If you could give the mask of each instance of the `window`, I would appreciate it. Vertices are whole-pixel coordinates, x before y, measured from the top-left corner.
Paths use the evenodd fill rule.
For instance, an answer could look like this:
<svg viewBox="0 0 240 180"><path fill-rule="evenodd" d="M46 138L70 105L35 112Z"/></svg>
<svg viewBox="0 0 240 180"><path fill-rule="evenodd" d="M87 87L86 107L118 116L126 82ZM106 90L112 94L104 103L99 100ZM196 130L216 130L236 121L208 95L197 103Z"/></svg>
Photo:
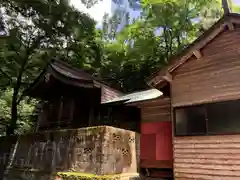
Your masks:
<svg viewBox="0 0 240 180"><path fill-rule="evenodd" d="M205 134L206 132L206 117L205 108L202 106L192 106L194 107L180 108L175 110L175 125L176 129L175 130L177 135L188 135L201 134Z"/></svg>
<svg viewBox="0 0 240 180"><path fill-rule="evenodd" d="M223 134L240 133L240 99L235 101L229 101L214 103L205 104L198 106L193 106L177 108L174 109L175 131L175 136L188 135L206 135Z"/></svg>
<svg viewBox="0 0 240 180"><path fill-rule="evenodd" d="M218 103L212 104L207 105L208 123L208 133L211 134L219 134L240 133L240 102L239 100L237 101L222 102Z"/></svg>

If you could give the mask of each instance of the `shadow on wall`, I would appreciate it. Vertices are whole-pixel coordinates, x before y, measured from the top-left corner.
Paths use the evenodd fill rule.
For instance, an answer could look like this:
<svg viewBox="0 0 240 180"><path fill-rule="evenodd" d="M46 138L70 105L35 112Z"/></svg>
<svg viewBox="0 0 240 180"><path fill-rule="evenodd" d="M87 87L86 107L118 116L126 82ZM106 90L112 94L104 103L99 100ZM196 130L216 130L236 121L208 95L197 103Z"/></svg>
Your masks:
<svg viewBox="0 0 240 180"><path fill-rule="evenodd" d="M0 146L5 148L0 150L1 159L1 163L0 167L1 177L4 177L4 179L15 180L20 180L18 179L27 180L43 180L50 179L54 176L57 171L66 171L70 169L73 165L73 156L71 156L73 148L75 144L72 137L76 136L76 131L60 131L58 132L47 132L34 134L30 134L22 136L16 136L2 137L0 141Z"/></svg>
<svg viewBox="0 0 240 180"><path fill-rule="evenodd" d="M107 174L126 173L137 172L137 153L132 154L136 148L135 141L135 133L129 131L121 130L117 128L107 127L101 126L103 127L87 128L82 128L74 130L66 130L50 132L37 133L20 136L16 136L0 137L0 175L1 179L12 180L43 180L50 179L55 176L57 172L61 172L74 171L100 175ZM133 143L131 145L130 139Z"/></svg>

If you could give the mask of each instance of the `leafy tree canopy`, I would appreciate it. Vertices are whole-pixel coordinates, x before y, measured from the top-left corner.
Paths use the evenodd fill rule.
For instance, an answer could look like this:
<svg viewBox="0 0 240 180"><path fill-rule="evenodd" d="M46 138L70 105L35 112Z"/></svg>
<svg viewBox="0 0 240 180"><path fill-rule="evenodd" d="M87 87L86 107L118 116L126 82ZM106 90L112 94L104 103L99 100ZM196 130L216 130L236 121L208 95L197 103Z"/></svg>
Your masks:
<svg viewBox="0 0 240 180"><path fill-rule="evenodd" d="M95 22L87 15L69 6L66 0L47 1L43 0L38 0L33 3L24 1L11 0L2 2L2 8L6 12L0 16L4 18L3 28L5 33L0 40L0 67L0 75L1 79L0 86L2 89L11 88L12 95L11 106L11 118L6 128L6 134L13 134L15 129L17 128L19 112L24 91L29 85L41 72L41 71L53 57L63 59L78 67L87 67L92 63L96 63L99 59L99 48L95 40L96 31L95 28Z"/></svg>
<svg viewBox="0 0 240 180"><path fill-rule="evenodd" d="M107 79L111 79L113 83L120 85L124 91L129 92L146 88L146 85L144 81L154 71L166 65L169 58L183 49L196 39L201 34L207 29L223 15L221 0L142 0L141 2L142 12L140 17L133 23L127 26L118 33L113 34L115 25L110 25L113 20L109 21L105 18L103 29L103 38L105 43L104 48L105 52L104 61L100 74ZM240 12L240 7L229 0L233 12ZM109 31L109 28L113 28L114 29ZM116 39L113 41L110 39Z"/></svg>
<svg viewBox="0 0 240 180"><path fill-rule="evenodd" d="M95 22L86 14L77 10L69 5L67 0L40 0L30 1L8 0L1 1L0 25L0 84L1 92L0 127L2 134L8 134L21 133L30 127L32 122L29 115L35 107L36 101L28 102L25 98L23 92L29 85L41 72L41 71L53 57L66 61L74 66L87 69L91 73L96 76L100 77L114 86L120 88L125 92L129 92L146 88L145 80L153 71L166 65L170 57L174 54L182 50L221 17L223 13L220 0L133 0L129 1L133 8L141 7L141 16L126 26L120 31L117 29L119 21L119 15L111 17L105 14L102 30L97 30ZM94 0L81 0L88 7L93 6L98 1ZM234 12L240 12L240 7L231 2L230 5Z"/></svg>

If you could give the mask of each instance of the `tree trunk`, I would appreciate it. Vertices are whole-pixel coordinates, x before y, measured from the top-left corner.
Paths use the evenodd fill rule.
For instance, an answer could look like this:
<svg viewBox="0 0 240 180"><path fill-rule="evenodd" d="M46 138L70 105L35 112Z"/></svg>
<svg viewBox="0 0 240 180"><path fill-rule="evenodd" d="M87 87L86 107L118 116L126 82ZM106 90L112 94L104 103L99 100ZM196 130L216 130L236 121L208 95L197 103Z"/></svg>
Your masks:
<svg viewBox="0 0 240 180"><path fill-rule="evenodd" d="M21 85L22 78L25 67L27 63L30 52L27 51L27 53L26 57L23 62L19 71L19 74L17 78L17 81L13 89L12 103L11 112L11 119L9 125L6 130L6 135L13 135L17 127L18 111L17 107L20 102L21 98L21 96L18 102L18 96Z"/></svg>
<svg viewBox="0 0 240 180"><path fill-rule="evenodd" d="M12 98L11 113L11 119L9 125L8 127L7 125L6 134L7 135L13 135L15 130L17 127L17 120L18 114L17 107L18 103L17 102L18 88L14 88L14 92Z"/></svg>
<svg viewBox="0 0 240 180"><path fill-rule="evenodd" d="M224 15L228 15L231 11L230 6L229 8L228 0L222 0L222 6L224 11Z"/></svg>

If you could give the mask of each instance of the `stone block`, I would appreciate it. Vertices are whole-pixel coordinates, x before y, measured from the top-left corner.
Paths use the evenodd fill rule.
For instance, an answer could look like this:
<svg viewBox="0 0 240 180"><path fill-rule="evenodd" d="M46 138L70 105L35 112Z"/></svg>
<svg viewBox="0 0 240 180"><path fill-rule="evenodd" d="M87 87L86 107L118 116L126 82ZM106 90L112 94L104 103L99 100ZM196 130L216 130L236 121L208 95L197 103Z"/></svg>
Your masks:
<svg viewBox="0 0 240 180"><path fill-rule="evenodd" d="M22 169L26 172L32 173L39 172L37 173L53 174L59 172L81 172L98 175L109 175L127 173L138 173L139 155L139 134L131 131L108 126L98 126L94 127L84 128L65 130L53 131L24 135L18 137L16 142L11 145L11 150L7 152L1 152L6 157L10 157L7 166L10 173L13 168L14 171ZM6 145L0 144L1 147ZM5 165L1 167L6 167L6 163ZM24 180L27 178L20 178Z"/></svg>

